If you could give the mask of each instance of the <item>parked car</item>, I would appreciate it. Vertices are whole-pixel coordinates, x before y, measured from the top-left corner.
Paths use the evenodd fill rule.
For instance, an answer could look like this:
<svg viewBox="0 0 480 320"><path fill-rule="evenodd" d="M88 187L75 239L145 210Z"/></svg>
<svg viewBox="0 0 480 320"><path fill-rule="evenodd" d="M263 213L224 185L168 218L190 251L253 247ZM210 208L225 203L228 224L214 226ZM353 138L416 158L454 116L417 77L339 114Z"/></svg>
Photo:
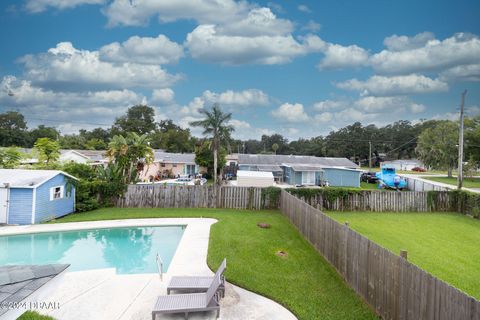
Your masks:
<svg viewBox="0 0 480 320"><path fill-rule="evenodd" d="M419 172L424 172L428 171L424 168L419 167L415 167L411 169L412 171Z"/></svg>
<svg viewBox="0 0 480 320"><path fill-rule="evenodd" d="M379 179L376 175L376 173L374 172L364 172L361 176L361 180L362 182L373 183L377 183Z"/></svg>

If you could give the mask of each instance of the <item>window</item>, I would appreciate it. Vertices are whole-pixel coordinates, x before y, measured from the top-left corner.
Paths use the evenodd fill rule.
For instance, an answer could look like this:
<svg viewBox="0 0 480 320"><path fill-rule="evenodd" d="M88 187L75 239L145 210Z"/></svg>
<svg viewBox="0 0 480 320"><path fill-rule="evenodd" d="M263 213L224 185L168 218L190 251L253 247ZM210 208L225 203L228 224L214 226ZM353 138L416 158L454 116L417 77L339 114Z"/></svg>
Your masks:
<svg viewBox="0 0 480 320"><path fill-rule="evenodd" d="M175 163L174 162L172 166L174 167L177 167L177 164Z"/></svg>
<svg viewBox="0 0 480 320"><path fill-rule="evenodd" d="M165 167L166 166L165 163L161 163L161 167Z"/></svg>
<svg viewBox="0 0 480 320"><path fill-rule="evenodd" d="M313 171L303 171L302 174L302 184L307 185L314 185L315 183L315 172Z"/></svg>
<svg viewBox="0 0 480 320"><path fill-rule="evenodd" d="M62 186L58 186L56 187L52 187L50 190L50 198L51 202L53 200L62 199L64 196L64 187Z"/></svg>

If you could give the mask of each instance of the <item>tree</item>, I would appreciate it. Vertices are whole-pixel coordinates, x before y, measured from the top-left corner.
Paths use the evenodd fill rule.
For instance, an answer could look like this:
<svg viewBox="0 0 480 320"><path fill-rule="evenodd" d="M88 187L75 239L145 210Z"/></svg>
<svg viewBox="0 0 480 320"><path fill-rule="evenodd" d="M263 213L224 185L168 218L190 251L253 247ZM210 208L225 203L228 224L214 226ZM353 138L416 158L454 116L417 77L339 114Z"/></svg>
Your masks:
<svg viewBox="0 0 480 320"><path fill-rule="evenodd" d="M146 105L137 105L128 109L126 115L116 119L113 127L112 128L112 132L114 135L123 134L130 132L134 132L140 135L146 134L152 132L156 126L154 118L155 114L154 109Z"/></svg>
<svg viewBox="0 0 480 320"><path fill-rule="evenodd" d="M230 135L234 130L233 126L228 125L232 115L231 113L223 113L219 105L218 104L214 104L211 110L202 109L198 111L206 117L202 120L190 122L190 125L203 128L203 134L211 137L211 146L213 150L214 168L214 183L219 183L217 178L218 170L218 153L222 143L226 142L230 139Z"/></svg>
<svg viewBox="0 0 480 320"><path fill-rule="evenodd" d="M107 146L107 145L103 140L95 138L93 138L89 140L84 144L86 150L105 150Z"/></svg>
<svg viewBox="0 0 480 320"><path fill-rule="evenodd" d="M437 123L434 127L428 128L423 131L418 138L416 152L418 156L424 163L428 167L436 169L448 170L448 176L452 178L452 173L458 158L458 151L457 147L458 141L458 123L451 121L442 121Z"/></svg>
<svg viewBox="0 0 480 320"><path fill-rule="evenodd" d="M465 118L465 138L464 142L465 148L465 159L471 159L477 162L480 162L480 116L473 118Z"/></svg>
<svg viewBox="0 0 480 320"><path fill-rule="evenodd" d="M214 160L211 145L211 141L204 140L196 147L195 152L195 163L202 167L206 167L210 175L213 176L214 168ZM219 151L218 164L219 167L224 167L226 164L226 157L227 153L226 148L220 147Z"/></svg>
<svg viewBox="0 0 480 320"><path fill-rule="evenodd" d="M143 169L143 165L151 163L153 161L154 157L153 149L149 145L149 141L147 135L139 135L133 132L128 132L126 136L118 135L114 136L108 146L107 155L115 165L119 167L122 172L123 182L127 184L135 181L138 177L139 172Z"/></svg>
<svg viewBox="0 0 480 320"><path fill-rule="evenodd" d="M60 155L60 148L59 143L48 138L38 138L34 145L34 150L38 153L40 162L45 162L47 166L53 162L57 161Z"/></svg>
<svg viewBox="0 0 480 320"><path fill-rule="evenodd" d="M86 140L80 135L75 134L72 134L68 135L60 136L59 143L62 149L85 149Z"/></svg>
<svg viewBox="0 0 480 320"><path fill-rule="evenodd" d="M275 144L272 144L272 149L276 155L278 148L279 150L279 145L277 143L273 143Z"/></svg>
<svg viewBox="0 0 480 320"><path fill-rule="evenodd" d="M48 138L52 140L58 140L58 139L60 135L59 131L52 127L48 127L44 125L39 125L38 127L30 131L29 136L30 140L33 144L35 142L40 138Z"/></svg>
<svg viewBox="0 0 480 320"><path fill-rule="evenodd" d="M153 148L157 148L167 151L165 152L181 153L190 152L194 151L194 145L192 137L189 129L184 129L179 126L174 124L172 120L161 120L156 131L149 135L151 141L151 145Z"/></svg>
<svg viewBox="0 0 480 320"><path fill-rule="evenodd" d="M5 113L0 114L0 145L5 147L14 146L28 147L27 131L27 127L26 122L23 115L17 112L10 111Z"/></svg>
<svg viewBox="0 0 480 320"><path fill-rule="evenodd" d="M20 163L21 158L22 160L22 154L18 148L16 147L10 147L6 148L1 148L0 151L0 168L11 169L17 167Z"/></svg>

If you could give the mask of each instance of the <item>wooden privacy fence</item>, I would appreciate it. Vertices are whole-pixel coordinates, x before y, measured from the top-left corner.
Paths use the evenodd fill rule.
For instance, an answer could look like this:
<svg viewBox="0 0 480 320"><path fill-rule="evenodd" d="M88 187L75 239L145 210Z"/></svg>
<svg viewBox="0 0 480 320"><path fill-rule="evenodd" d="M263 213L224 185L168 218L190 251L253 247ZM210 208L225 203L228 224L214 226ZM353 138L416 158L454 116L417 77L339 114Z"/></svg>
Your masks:
<svg viewBox="0 0 480 320"><path fill-rule="evenodd" d="M337 222L303 201L283 190L280 199L280 209L298 229L304 236L336 269L350 286L384 319L439 319L480 320L480 302L412 264L405 259L394 254L359 234L348 227Z"/></svg>
<svg viewBox="0 0 480 320"><path fill-rule="evenodd" d="M362 211L385 212L427 212L431 211L446 212L457 211L455 198L448 192L436 192L434 196L432 193L425 192L405 191L400 192L386 191L357 191L350 193L346 193L333 197L327 193L319 193L305 197L299 197L304 201L320 210L345 211Z"/></svg>
<svg viewBox="0 0 480 320"><path fill-rule="evenodd" d="M278 208L278 197L275 199L267 193L261 188L251 187L217 186L176 186L154 185L143 184L141 185L129 185L127 191L124 196L118 199L116 205L117 207L164 208L228 208L257 210L271 208ZM215 188L217 193L215 198Z"/></svg>

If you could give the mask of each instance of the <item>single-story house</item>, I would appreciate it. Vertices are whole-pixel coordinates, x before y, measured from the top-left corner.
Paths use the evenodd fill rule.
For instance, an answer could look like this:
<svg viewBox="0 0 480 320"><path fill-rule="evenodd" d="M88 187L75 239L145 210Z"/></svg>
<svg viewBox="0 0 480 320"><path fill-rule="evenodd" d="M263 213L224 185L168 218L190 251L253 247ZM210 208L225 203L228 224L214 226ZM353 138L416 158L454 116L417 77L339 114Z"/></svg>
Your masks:
<svg viewBox="0 0 480 320"><path fill-rule="evenodd" d="M387 165L390 167L394 167L396 170L400 170L409 171L416 167L423 168L425 167L422 161L421 160L413 159L398 159L400 160L385 161L381 163L382 166Z"/></svg>
<svg viewBox="0 0 480 320"><path fill-rule="evenodd" d="M171 178L186 175L195 175L207 172L206 168L201 167L195 163L195 153L169 153L161 151L154 151L154 160L152 164L145 166L144 170L141 172L139 177L141 181L151 181L152 179L156 180L164 178Z"/></svg>
<svg viewBox="0 0 480 320"><path fill-rule="evenodd" d="M337 186L360 187L360 176L362 172L358 165L346 158L317 157L311 156L283 155L257 155L239 154L239 170L260 171L272 172L276 182L282 182L292 185L324 185Z"/></svg>
<svg viewBox="0 0 480 320"><path fill-rule="evenodd" d="M60 155L58 161L64 163L70 162L86 164L95 165L102 165L108 162L108 160L106 157L106 150L84 150L64 149L60 149ZM22 148L18 150L27 156L19 162L23 165L31 165L39 163L37 156L33 148Z"/></svg>
<svg viewBox="0 0 480 320"><path fill-rule="evenodd" d="M7 224L18 224L22 225L38 223L60 217L71 213L75 211L75 188L71 181L78 179L64 172L56 170L34 170L12 169L0 169L0 223Z"/></svg>
<svg viewBox="0 0 480 320"><path fill-rule="evenodd" d="M243 170L237 172L237 186L258 187L268 187L274 185L274 177L271 172L253 171L249 171Z"/></svg>
<svg viewBox="0 0 480 320"><path fill-rule="evenodd" d="M106 150L74 150L62 149L60 152L59 162L71 162L88 164L93 165L99 165L107 163L108 159L106 157Z"/></svg>

